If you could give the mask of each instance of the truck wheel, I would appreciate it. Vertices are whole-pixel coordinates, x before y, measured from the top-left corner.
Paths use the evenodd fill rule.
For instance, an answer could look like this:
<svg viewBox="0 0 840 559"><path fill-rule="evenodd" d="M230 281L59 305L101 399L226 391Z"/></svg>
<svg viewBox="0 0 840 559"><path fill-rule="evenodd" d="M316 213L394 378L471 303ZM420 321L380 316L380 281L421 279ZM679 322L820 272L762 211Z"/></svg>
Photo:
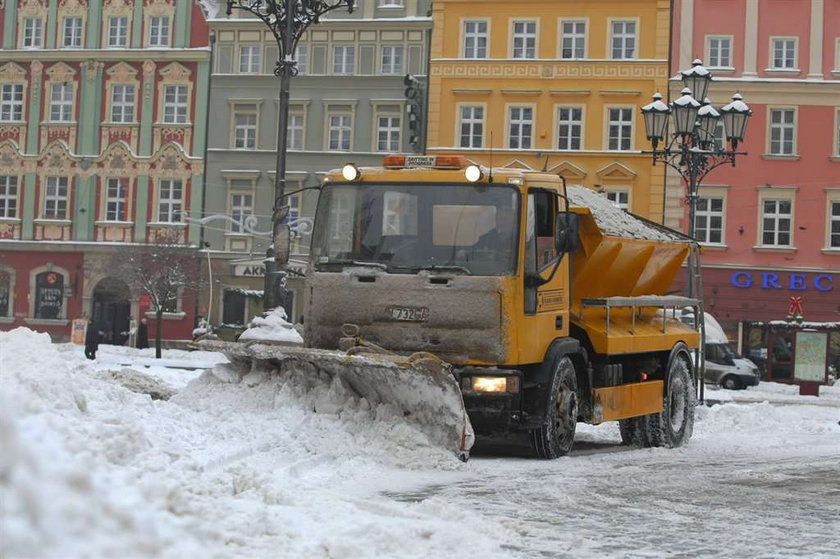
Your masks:
<svg viewBox="0 0 840 559"><path fill-rule="evenodd" d="M646 446L645 441L644 428L645 428L643 420L645 418L635 417L631 418L619 420L619 427L622 443L623 445L634 446Z"/></svg>
<svg viewBox="0 0 840 559"><path fill-rule="evenodd" d="M680 446L690 439L693 432L695 405L694 388L689 370L689 364L683 356L676 356L671 363L669 370L663 412L638 418L642 424L642 446L675 448Z"/></svg>
<svg viewBox="0 0 840 559"><path fill-rule="evenodd" d="M543 426L530 432L531 443L537 456L546 459L553 459L568 454L572 448L578 415L577 396L577 383L574 367L568 356L558 359L552 373L544 419Z"/></svg>

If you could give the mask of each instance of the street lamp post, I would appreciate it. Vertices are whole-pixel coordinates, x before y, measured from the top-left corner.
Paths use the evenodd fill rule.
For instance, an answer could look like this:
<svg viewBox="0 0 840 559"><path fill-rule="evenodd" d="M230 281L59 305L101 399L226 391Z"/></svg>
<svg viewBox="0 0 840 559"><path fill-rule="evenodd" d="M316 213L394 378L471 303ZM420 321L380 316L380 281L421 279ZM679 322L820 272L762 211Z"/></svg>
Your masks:
<svg viewBox="0 0 840 559"><path fill-rule="evenodd" d="M291 78L298 73L295 57L296 47L301 36L311 24L318 23L323 15L337 8L346 7L351 14L355 7L355 0L228 0L226 13L229 17L234 9L249 12L267 25L273 34L280 54L273 74L280 77L280 95L278 125L278 141L272 217L272 248L268 248L265 269L264 309L269 310L284 304L286 300L286 267L289 259L290 245L290 229L285 220L290 207L284 203L287 144L287 135Z"/></svg>
<svg viewBox="0 0 840 559"><path fill-rule="evenodd" d="M677 171L687 188L689 209L688 234L692 239L696 238L696 215L700 186L704 177L715 168L728 163L735 167L736 155L747 155L736 150L744 138L746 127L751 111L738 92L732 98L732 102L718 110L713 107L706 94L713 77L702 65L701 60L694 60L692 68L681 72L682 80L685 86L680 97L668 105L662 101L662 94L656 93L653 97L653 102L641 108L646 130L647 139L652 143L652 151L642 152L652 154L653 164L661 162ZM716 127L721 118L723 123L725 138L729 143L729 149L716 139ZM689 296L693 296L694 283L693 278L688 282ZM669 123L674 129L669 131ZM690 261L688 269L693 269Z"/></svg>

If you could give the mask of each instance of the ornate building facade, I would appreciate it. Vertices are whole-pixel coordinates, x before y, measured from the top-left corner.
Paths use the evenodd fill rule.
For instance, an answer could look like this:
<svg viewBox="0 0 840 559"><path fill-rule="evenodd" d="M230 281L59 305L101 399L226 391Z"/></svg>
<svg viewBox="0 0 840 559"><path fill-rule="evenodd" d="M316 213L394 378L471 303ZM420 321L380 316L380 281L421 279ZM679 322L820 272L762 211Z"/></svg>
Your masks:
<svg viewBox="0 0 840 559"><path fill-rule="evenodd" d="M106 340L118 344L130 316L137 317L151 311L145 299L129 292L125 282L108 274L102 264L125 243L154 243L158 235L175 236L187 245L200 243L200 226L187 220L191 213L200 211L204 190L204 159L210 59L207 24L199 4L190 0L6 0L0 10L0 226L0 329L24 326L47 332L59 340L69 338L72 318L91 317L106 330ZM184 296L166 310L163 337L169 339L188 338L195 322L196 298Z"/></svg>
<svg viewBox="0 0 840 559"><path fill-rule="evenodd" d="M661 222L663 216L664 179L662 167L651 167L650 157L640 152L647 147L639 107L653 92L667 90L670 1L658 0L580 2L568 0L516 2L497 0L443 0L434 2L434 25L431 52L428 139L429 152L463 154L473 161L486 165L542 169L562 174L569 182L600 190L616 204L635 213Z"/></svg>

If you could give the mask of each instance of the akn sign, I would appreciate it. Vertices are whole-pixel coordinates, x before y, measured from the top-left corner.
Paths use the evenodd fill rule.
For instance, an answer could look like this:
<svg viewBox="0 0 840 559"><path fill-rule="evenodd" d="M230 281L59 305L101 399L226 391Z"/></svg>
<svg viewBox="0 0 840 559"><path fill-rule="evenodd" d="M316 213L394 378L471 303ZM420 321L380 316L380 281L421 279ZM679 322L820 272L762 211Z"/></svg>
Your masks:
<svg viewBox="0 0 840 559"><path fill-rule="evenodd" d="M781 274L773 272L755 272L739 271L732 274L731 283L734 287L744 289L748 288L775 289L794 291L806 291L811 289L822 292L829 292L833 290L833 276L824 274L811 274L789 273Z"/></svg>

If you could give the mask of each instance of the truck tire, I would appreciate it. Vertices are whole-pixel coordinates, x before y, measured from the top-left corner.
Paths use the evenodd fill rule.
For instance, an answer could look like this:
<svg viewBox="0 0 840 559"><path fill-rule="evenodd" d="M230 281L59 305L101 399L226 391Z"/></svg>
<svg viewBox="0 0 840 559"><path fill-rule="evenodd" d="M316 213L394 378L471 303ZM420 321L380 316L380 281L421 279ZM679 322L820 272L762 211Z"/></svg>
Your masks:
<svg viewBox="0 0 840 559"><path fill-rule="evenodd" d="M688 361L686 356L676 355L672 360L669 368L663 412L636 418L639 422L636 429L638 446L675 448L681 446L691 438L693 430L696 400Z"/></svg>
<svg viewBox="0 0 840 559"><path fill-rule="evenodd" d="M571 360L565 356L556 360L549 385L549 392L542 426L529 432L532 446L537 456L544 459L554 459L568 454L572 448L578 415L577 396L577 381L574 366Z"/></svg>
<svg viewBox="0 0 840 559"><path fill-rule="evenodd" d="M619 420L619 427L622 443L623 445L643 447L641 446L649 446L645 444L646 438L644 433L645 427L643 420L645 418L636 417Z"/></svg>

